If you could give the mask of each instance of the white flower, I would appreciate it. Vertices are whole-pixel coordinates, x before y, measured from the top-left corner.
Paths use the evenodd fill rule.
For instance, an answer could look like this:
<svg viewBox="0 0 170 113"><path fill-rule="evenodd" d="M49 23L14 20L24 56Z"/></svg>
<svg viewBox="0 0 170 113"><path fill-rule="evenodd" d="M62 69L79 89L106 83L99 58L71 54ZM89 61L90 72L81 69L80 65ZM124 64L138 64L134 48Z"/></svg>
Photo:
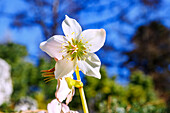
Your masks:
<svg viewBox="0 0 170 113"><path fill-rule="evenodd" d="M76 66L78 66L83 73L89 76L92 76L100 79L101 77L99 70L100 68L101 63L98 57L94 52L98 51L104 44L106 35L106 33L104 29L89 29L82 32L82 29L78 22L74 19L70 19L67 15L65 19L62 23L63 33L64 31L65 36L60 35L56 35L45 41L40 44L40 48L47 53L52 57L58 60L55 66L55 75L56 79L60 78L75 70Z"/></svg>
<svg viewBox="0 0 170 113"><path fill-rule="evenodd" d="M68 102L71 102L73 97L75 93L74 87L78 87L78 88L83 86L83 83L81 81L75 80L74 80L72 75L73 73L74 72L70 73L61 78L58 78L56 93L55 92L56 99L55 99L50 103L48 104L47 108L49 113L78 113L78 112L70 110L68 106L66 106L70 103ZM53 76L55 69L56 68L51 68L53 69L46 70L42 70L44 78L45 77L49 77L50 78L46 80L48 81L49 79L53 79L54 75ZM61 103L66 99L65 104Z"/></svg>
<svg viewBox="0 0 170 113"><path fill-rule="evenodd" d="M71 100L72 102L72 99L74 95L75 91L74 92L74 87L81 88L79 87L83 87L83 83L82 82L78 80L74 80L73 77L73 70L72 73L70 73L61 78L58 78L57 87L55 95L57 100L61 103L62 101L66 99L66 104L68 105ZM54 76L55 68L51 68L53 69L45 70L40 71L45 73L42 74L43 77L46 77L46 80L45 78L46 82L47 82L51 80L55 79L55 74Z"/></svg>
<svg viewBox="0 0 170 113"><path fill-rule="evenodd" d="M48 113L77 113L79 112L75 111L70 110L68 106L62 103L61 103L57 101L59 100L55 99L50 102L52 103L49 103L47 107Z"/></svg>

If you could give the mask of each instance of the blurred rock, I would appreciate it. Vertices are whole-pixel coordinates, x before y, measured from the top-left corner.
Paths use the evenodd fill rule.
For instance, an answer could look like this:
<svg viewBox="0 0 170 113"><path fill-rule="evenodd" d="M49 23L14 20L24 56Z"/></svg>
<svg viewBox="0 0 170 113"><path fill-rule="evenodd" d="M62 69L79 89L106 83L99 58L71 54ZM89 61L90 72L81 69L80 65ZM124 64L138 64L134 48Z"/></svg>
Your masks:
<svg viewBox="0 0 170 113"><path fill-rule="evenodd" d="M22 97L18 103L17 103L15 107L15 111L21 111L32 110L36 110L37 108L37 101L30 97Z"/></svg>
<svg viewBox="0 0 170 113"><path fill-rule="evenodd" d="M4 103L5 103L9 102L11 95L13 91L12 82L10 71L10 66L7 62L0 58L0 106Z"/></svg>
<svg viewBox="0 0 170 113"><path fill-rule="evenodd" d="M122 107L117 107L116 109L116 113L125 113L126 112L124 108Z"/></svg>

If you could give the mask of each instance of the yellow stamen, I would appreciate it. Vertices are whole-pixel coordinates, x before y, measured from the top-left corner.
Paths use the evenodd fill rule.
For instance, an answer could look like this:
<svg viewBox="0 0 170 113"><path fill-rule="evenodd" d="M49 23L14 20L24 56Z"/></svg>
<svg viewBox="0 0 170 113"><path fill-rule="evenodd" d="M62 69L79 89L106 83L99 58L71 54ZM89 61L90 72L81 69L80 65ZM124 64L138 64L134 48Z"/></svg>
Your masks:
<svg viewBox="0 0 170 113"><path fill-rule="evenodd" d="M44 80L45 82L46 83L55 79L56 78L49 78L48 80Z"/></svg>
<svg viewBox="0 0 170 113"><path fill-rule="evenodd" d="M84 62L86 59L87 58L84 58Z"/></svg>
<svg viewBox="0 0 170 113"><path fill-rule="evenodd" d="M66 50L65 49L60 52L65 52Z"/></svg>
<svg viewBox="0 0 170 113"><path fill-rule="evenodd" d="M68 57L67 60L70 60Z"/></svg>
<svg viewBox="0 0 170 113"><path fill-rule="evenodd" d="M41 70L41 72L54 72L55 70L55 66L54 68L47 70Z"/></svg>
<svg viewBox="0 0 170 113"><path fill-rule="evenodd" d="M53 74L42 74L43 77L55 77L55 75Z"/></svg>
<svg viewBox="0 0 170 113"><path fill-rule="evenodd" d="M62 54L62 59L64 59L64 56Z"/></svg>
<svg viewBox="0 0 170 113"><path fill-rule="evenodd" d="M55 66L54 68L47 70L41 70L42 73L43 71L42 76L47 78L44 79L44 80L46 83L54 79L55 79L54 70L55 72Z"/></svg>
<svg viewBox="0 0 170 113"><path fill-rule="evenodd" d="M47 77L49 78L45 78L44 81L49 80L47 79L55 78L53 77Z"/></svg>

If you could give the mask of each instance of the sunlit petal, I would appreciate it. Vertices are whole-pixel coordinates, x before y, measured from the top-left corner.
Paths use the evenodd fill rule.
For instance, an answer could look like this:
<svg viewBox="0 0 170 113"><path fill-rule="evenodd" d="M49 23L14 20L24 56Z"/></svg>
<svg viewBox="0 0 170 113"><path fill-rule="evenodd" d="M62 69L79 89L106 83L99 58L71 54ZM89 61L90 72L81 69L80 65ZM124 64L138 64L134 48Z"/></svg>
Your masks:
<svg viewBox="0 0 170 113"><path fill-rule="evenodd" d="M55 67L55 73L54 71L55 77L56 79L64 77L66 77L67 74L71 73L72 74L75 68L76 61L74 60L72 61L70 57L66 56L63 60L60 60L56 62Z"/></svg>
<svg viewBox="0 0 170 113"><path fill-rule="evenodd" d="M79 40L82 40L86 47L89 47L87 48L91 51L88 52L92 53L98 51L104 44L106 36L106 33L104 29L89 29L84 31L83 31L81 35L79 36Z"/></svg>
<svg viewBox="0 0 170 113"><path fill-rule="evenodd" d="M77 37L82 31L82 29L78 22L74 19L70 18L69 18L66 14L65 19L62 23L63 33L64 31L65 36L69 38L73 38L73 39Z"/></svg>
<svg viewBox="0 0 170 113"><path fill-rule="evenodd" d="M55 95L58 101L61 102L67 98L70 93L72 94L72 88L74 87L70 88L69 87L66 80L65 81L65 77L62 78L58 79L57 89ZM71 75L73 74L69 74L69 77L73 76ZM69 103L71 101L70 99ZM71 96L70 98L72 98Z"/></svg>
<svg viewBox="0 0 170 113"><path fill-rule="evenodd" d="M67 105L62 103L61 109L62 113L70 113L70 110L68 106Z"/></svg>
<svg viewBox="0 0 170 113"><path fill-rule="evenodd" d="M67 105L71 102L73 97L75 93L75 90L73 86L70 92L67 96L66 103Z"/></svg>
<svg viewBox="0 0 170 113"><path fill-rule="evenodd" d="M68 113L80 113L77 111L69 110L71 111Z"/></svg>
<svg viewBox="0 0 170 113"><path fill-rule="evenodd" d="M58 60L62 59L62 55L66 54L67 53L63 51L64 49L62 44L65 43L65 40L62 35L56 35L52 37L46 41L45 41L40 44L40 48L44 51L49 55L54 58L57 58Z"/></svg>
<svg viewBox="0 0 170 113"><path fill-rule="evenodd" d="M81 71L86 75L95 77L99 79L101 78L101 75L99 71L100 71L100 68L101 64L100 60L97 55L93 53L89 53L86 58L85 60L78 61L78 65Z"/></svg>
<svg viewBox="0 0 170 113"><path fill-rule="evenodd" d="M61 109L61 113L79 113L79 112L71 110L70 109L67 105L62 103Z"/></svg>
<svg viewBox="0 0 170 113"><path fill-rule="evenodd" d="M57 101L59 100L55 99L51 101L52 102L48 104L47 107L48 113L60 113L61 111L61 103Z"/></svg>

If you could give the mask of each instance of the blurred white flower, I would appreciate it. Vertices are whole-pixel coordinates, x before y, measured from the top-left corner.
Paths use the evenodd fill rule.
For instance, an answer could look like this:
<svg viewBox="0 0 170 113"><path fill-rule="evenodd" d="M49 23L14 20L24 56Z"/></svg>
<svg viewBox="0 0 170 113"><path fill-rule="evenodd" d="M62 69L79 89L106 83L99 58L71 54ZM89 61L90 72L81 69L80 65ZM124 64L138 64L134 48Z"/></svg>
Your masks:
<svg viewBox="0 0 170 113"><path fill-rule="evenodd" d="M116 109L116 113L126 113L124 108L122 107L117 107Z"/></svg>
<svg viewBox="0 0 170 113"><path fill-rule="evenodd" d="M75 69L77 65L83 73L89 76L92 76L100 79L101 77L99 70L101 64L100 60L96 54L93 53L97 51L104 45L106 34L106 33L104 29L89 29L82 32L82 29L78 22L74 19L70 18L67 15L65 19L62 23L63 33L64 31L65 36L60 35L56 35L45 41L40 44L40 48L47 53L52 57L58 60L56 63L55 68L55 77L56 79L61 78L69 73L72 73Z"/></svg>
<svg viewBox="0 0 170 113"><path fill-rule="evenodd" d="M52 103L49 103L47 107L48 113L79 113L77 111L73 111L69 109L69 107L65 104L59 102L57 101L59 100L55 99L50 102Z"/></svg>
<svg viewBox="0 0 170 113"><path fill-rule="evenodd" d="M12 81L10 73L10 66L7 62L2 59L0 59L0 105L2 105L4 103L9 102L12 92L13 92Z"/></svg>

